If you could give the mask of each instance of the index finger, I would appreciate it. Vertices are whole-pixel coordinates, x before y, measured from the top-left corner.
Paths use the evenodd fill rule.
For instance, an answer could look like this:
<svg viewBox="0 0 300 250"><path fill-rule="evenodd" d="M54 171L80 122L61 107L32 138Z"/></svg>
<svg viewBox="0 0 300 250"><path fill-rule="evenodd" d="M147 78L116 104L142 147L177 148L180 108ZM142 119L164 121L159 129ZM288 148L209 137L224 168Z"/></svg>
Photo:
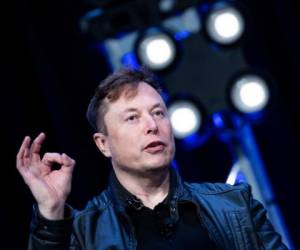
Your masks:
<svg viewBox="0 0 300 250"><path fill-rule="evenodd" d="M19 159L23 157L25 153L25 149L29 147L30 141L30 137L28 136L26 136L23 141L18 152L17 157Z"/></svg>
<svg viewBox="0 0 300 250"><path fill-rule="evenodd" d="M30 148L30 152L33 154L39 154L41 147L46 137L45 133L40 133L35 139L32 144Z"/></svg>

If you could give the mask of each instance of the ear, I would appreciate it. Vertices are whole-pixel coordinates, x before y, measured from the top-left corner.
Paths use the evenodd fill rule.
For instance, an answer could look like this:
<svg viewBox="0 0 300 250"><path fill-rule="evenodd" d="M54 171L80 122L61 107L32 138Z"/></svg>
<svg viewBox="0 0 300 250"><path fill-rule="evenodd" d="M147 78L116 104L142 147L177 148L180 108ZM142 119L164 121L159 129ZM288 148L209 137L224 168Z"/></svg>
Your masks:
<svg viewBox="0 0 300 250"><path fill-rule="evenodd" d="M98 132L96 133L94 133L93 138L95 143L100 151L107 157L111 157L111 154L107 138L107 136L102 133Z"/></svg>

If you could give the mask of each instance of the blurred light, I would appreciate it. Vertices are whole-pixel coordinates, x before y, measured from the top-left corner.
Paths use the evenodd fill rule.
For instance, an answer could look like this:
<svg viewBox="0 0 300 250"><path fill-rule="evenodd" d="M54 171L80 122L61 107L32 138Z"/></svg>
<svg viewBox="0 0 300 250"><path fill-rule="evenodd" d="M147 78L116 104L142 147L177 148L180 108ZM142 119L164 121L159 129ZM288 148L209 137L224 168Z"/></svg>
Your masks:
<svg viewBox="0 0 300 250"><path fill-rule="evenodd" d="M100 16L103 14L103 10L101 8L97 8L97 9L92 10L88 12L83 16L80 18L80 22L79 22L81 30L84 32L86 32L88 31L91 20Z"/></svg>
<svg viewBox="0 0 300 250"><path fill-rule="evenodd" d="M170 36L166 34L162 33L158 33L147 36L142 39L138 45L137 53L139 58L141 62L153 70L161 70L166 68L172 64L175 59L176 53L176 47L174 42Z"/></svg>
<svg viewBox="0 0 300 250"><path fill-rule="evenodd" d="M171 11L173 8L175 4L175 0L161 0L159 3L159 7L161 11L166 12Z"/></svg>
<svg viewBox="0 0 300 250"><path fill-rule="evenodd" d="M240 38L243 33L244 29L244 21L242 16L238 10L232 7L223 5L217 5L211 12L207 18L207 24L206 28L209 35L215 42L226 45L231 44L235 42Z"/></svg>
<svg viewBox="0 0 300 250"><path fill-rule="evenodd" d="M212 116L212 120L215 127L219 128L223 128L225 126L224 123L223 119L222 118L220 113L214 113Z"/></svg>
<svg viewBox="0 0 300 250"><path fill-rule="evenodd" d="M251 113L260 111L265 108L269 100L269 95L270 97L269 90L267 85L263 79L257 76L253 75L247 75L249 76L244 76L237 80L233 85L231 92L231 99L234 106L240 111L246 113Z"/></svg>
<svg viewBox="0 0 300 250"><path fill-rule="evenodd" d="M227 178L226 183L232 185L234 185L236 181L238 174L238 173L240 170L237 164L235 164L232 168Z"/></svg>
<svg viewBox="0 0 300 250"><path fill-rule="evenodd" d="M194 133L192 134L187 136L183 138L182 137L181 143L183 146L184 150L193 150L200 147L206 143L210 135L208 134L210 133Z"/></svg>
<svg viewBox="0 0 300 250"><path fill-rule="evenodd" d="M245 174L242 170L242 169L240 165L242 163L236 162L233 166L227 178L226 183L231 185L235 185L236 184L248 182Z"/></svg>
<svg viewBox="0 0 300 250"><path fill-rule="evenodd" d="M134 53L132 52L127 52L129 53L125 53L122 57L121 60L123 65L126 66L131 66L133 68L138 68L141 66L138 63L137 59Z"/></svg>
<svg viewBox="0 0 300 250"><path fill-rule="evenodd" d="M200 112L198 108L196 106L189 102L185 101L180 101L173 103L169 108L169 112L171 123L173 129L174 135L177 138L183 138L188 136L198 131L200 127L202 121Z"/></svg>
<svg viewBox="0 0 300 250"><path fill-rule="evenodd" d="M191 32L185 30L181 30L183 31L180 31L174 34L174 38L178 41L185 39L190 36Z"/></svg>
<svg viewBox="0 0 300 250"><path fill-rule="evenodd" d="M171 167L175 168L173 169L179 170L178 164L177 163L175 159L174 158L171 162Z"/></svg>

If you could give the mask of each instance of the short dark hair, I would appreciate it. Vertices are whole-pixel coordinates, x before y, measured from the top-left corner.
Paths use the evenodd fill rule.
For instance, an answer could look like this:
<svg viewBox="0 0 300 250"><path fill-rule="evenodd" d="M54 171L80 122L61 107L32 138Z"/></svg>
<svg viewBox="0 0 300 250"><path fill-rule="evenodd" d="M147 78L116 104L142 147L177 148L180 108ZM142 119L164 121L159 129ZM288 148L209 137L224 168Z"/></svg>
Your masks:
<svg viewBox="0 0 300 250"><path fill-rule="evenodd" d="M157 77L150 71L146 67L142 67L138 69L126 67L118 70L107 76L97 87L94 94L89 103L86 115L89 122L95 132L101 132L106 134L107 130L106 126L104 122L104 116L107 112L108 108L106 100L111 103L112 103L118 100L121 94L125 91L126 95L130 94L130 95L134 96L136 92L135 92L140 82L145 82L151 86L161 95L162 93L162 89Z"/></svg>

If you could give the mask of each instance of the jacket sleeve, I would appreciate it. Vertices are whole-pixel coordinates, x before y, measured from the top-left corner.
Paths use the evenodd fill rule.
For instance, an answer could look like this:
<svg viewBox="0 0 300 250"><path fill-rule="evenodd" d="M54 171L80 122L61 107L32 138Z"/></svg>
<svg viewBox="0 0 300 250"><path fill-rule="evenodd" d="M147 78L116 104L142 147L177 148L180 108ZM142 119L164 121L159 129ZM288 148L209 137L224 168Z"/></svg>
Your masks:
<svg viewBox="0 0 300 250"><path fill-rule="evenodd" d="M285 250L288 249L282 241L280 234L276 232L273 226L269 220L266 215L267 214L266 210L262 204L258 201L254 199L251 193L251 188L247 183L247 194L249 199L251 216L253 221L257 237L260 244L263 249L281 250Z"/></svg>
<svg viewBox="0 0 300 250"><path fill-rule="evenodd" d="M36 205L34 205L33 210L33 214L31 223L30 228L30 232L28 246L28 250L78 250L82 249L79 245L75 238L72 234L73 214L73 210L70 206L66 206L66 219L60 220L48 220L40 214Z"/></svg>

